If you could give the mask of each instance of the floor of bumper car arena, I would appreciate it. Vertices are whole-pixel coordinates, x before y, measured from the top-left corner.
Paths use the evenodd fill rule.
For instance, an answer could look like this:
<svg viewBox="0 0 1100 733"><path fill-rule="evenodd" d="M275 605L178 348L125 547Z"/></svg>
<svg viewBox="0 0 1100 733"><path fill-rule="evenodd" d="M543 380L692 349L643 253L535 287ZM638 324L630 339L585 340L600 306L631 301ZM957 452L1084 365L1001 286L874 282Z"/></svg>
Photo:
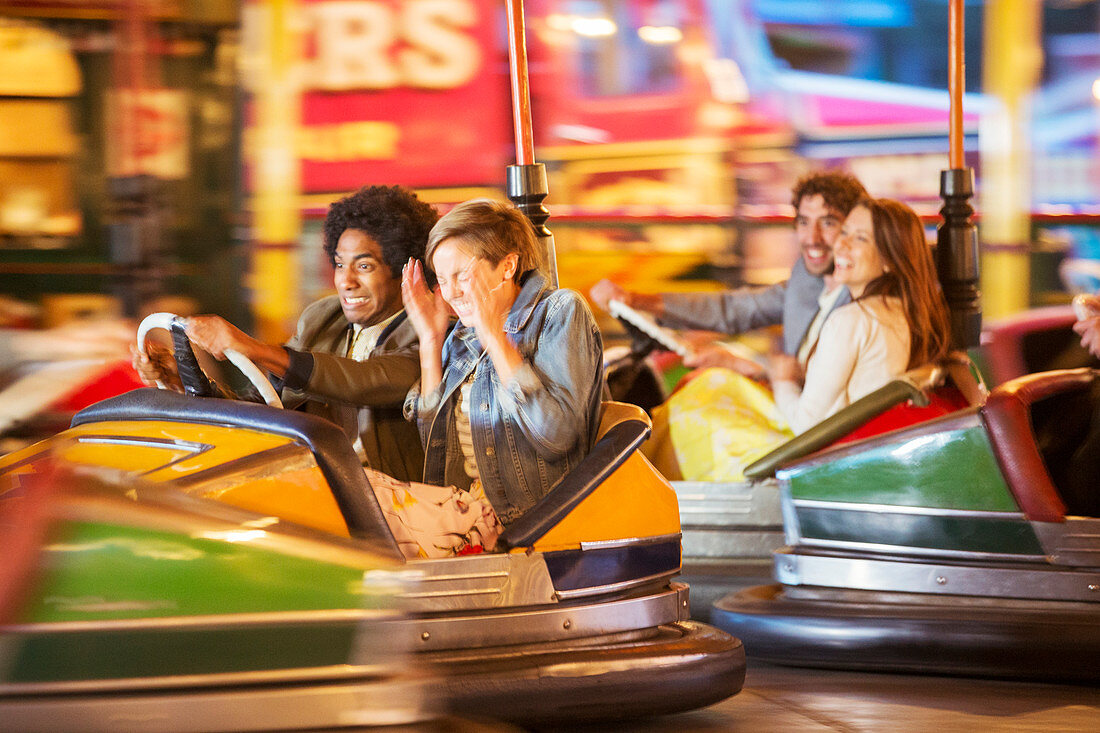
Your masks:
<svg viewBox="0 0 1100 733"><path fill-rule="evenodd" d="M759 663L750 659L743 690L733 697L704 709L674 715L590 726L564 726L542 731L590 733L632 732L649 733L743 731L797 733L876 733L883 730L898 733L1029 732L1057 733L1100 730L1100 690L1087 686L952 677L799 669Z"/></svg>

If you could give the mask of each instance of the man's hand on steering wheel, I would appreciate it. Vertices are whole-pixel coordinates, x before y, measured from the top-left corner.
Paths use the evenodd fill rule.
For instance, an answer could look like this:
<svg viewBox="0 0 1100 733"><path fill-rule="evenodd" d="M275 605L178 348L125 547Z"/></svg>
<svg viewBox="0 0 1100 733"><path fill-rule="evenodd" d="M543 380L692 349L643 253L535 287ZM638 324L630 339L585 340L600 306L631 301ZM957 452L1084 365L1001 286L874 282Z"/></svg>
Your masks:
<svg viewBox="0 0 1100 733"><path fill-rule="evenodd" d="M159 343L148 341L145 345L145 354L136 346L131 346L131 364L143 382L147 386L158 386L158 381L166 388L183 394L184 390L171 349Z"/></svg>
<svg viewBox="0 0 1100 733"><path fill-rule="evenodd" d="M192 343L219 360L226 359L225 350L232 349L252 358L252 345L256 341L221 317L212 315L189 316L186 320L186 333Z"/></svg>
<svg viewBox="0 0 1100 733"><path fill-rule="evenodd" d="M661 294L630 292L607 278L600 280L589 289L589 297L593 303L603 310L608 311L610 300L618 300L629 307L658 316L663 315L663 302Z"/></svg>
<svg viewBox="0 0 1100 733"><path fill-rule="evenodd" d="M171 332L173 340L174 373L187 394L203 397L217 396L217 390L203 371L193 352L188 321L199 321L205 319L216 319L235 331L233 327L218 317L183 319L170 313L161 312L148 315L138 327L137 349L139 353L148 351L148 334L152 329L161 328ZM264 402L273 407L282 407L281 399L254 361L228 344L215 346L219 352L218 357L227 359L237 367L250 382ZM167 390L176 388L158 377L160 369L149 368L145 375L157 379L157 386ZM155 367L155 362L147 356L144 360L135 356L134 365L140 372L148 367ZM283 362L288 360L285 350L278 347L270 347L272 351L276 351Z"/></svg>
<svg viewBox="0 0 1100 733"><path fill-rule="evenodd" d="M289 358L286 351L280 346L267 344L252 337L221 317L213 315L190 316L186 321L186 333L192 343L219 360L227 359L227 352L234 351L278 377L284 377L289 366Z"/></svg>

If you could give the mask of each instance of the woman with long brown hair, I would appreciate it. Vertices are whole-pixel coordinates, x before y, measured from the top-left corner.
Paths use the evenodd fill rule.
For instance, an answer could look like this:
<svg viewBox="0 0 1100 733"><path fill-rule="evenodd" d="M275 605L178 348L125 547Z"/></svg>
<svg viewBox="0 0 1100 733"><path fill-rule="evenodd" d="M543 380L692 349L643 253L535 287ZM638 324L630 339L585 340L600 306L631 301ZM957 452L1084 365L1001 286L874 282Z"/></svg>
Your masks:
<svg viewBox="0 0 1100 733"><path fill-rule="evenodd" d="M949 318L920 220L910 207L893 200L864 198L850 211L833 246L835 286L847 286L853 301L829 312L803 371L795 355L772 354L769 372L772 391L728 369L706 369L663 404L667 428L644 447L653 462L677 478L706 481L741 480L746 465L908 370L945 356L949 348Z"/></svg>
<svg viewBox="0 0 1100 733"><path fill-rule="evenodd" d="M950 346L949 319L921 222L913 210L897 200L868 198L860 201L851 211L834 246L834 280L848 287L853 302L835 310L824 324L816 349L807 362L804 387L799 386L796 366L783 360L773 362L772 381L776 401L795 433L801 432L907 370L944 357Z"/></svg>

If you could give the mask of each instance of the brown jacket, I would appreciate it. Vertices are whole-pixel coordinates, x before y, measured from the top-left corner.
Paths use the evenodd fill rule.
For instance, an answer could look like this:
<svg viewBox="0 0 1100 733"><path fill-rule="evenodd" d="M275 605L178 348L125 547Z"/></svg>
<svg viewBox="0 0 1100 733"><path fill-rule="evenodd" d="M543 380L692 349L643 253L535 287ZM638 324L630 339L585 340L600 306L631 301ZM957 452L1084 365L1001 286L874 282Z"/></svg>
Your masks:
<svg viewBox="0 0 1100 733"><path fill-rule="evenodd" d="M295 336L286 344L291 356L291 367L285 378L282 393L283 405L326 417L342 427L352 441L358 433L362 440L367 465L401 480L422 480L424 458L417 427L403 418L402 405L409 390L420 378L418 342L415 330L402 312L386 330L366 361L360 362L344 357L353 330L341 311L338 296L330 296L310 304L300 316Z"/></svg>

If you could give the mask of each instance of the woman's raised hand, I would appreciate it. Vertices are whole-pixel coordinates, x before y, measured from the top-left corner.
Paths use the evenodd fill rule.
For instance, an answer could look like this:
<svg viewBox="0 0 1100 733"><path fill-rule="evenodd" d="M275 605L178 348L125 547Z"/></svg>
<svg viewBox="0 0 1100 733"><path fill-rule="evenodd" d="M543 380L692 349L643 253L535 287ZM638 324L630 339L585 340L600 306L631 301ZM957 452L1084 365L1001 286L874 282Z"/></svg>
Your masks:
<svg viewBox="0 0 1100 733"><path fill-rule="evenodd" d="M503 278L499 268L476 267L477 259L473 259L460 277L471 311L469 320L480 340L484 343L489 335L503 335L505 323L516 296L515 288L508 287L509 281Z"/></svg>
<svg viewBox="0 0 1100 733"><path fill-rule="evenodd" d="M438 291L429 289L424 273L422 263L416 259L410 259L403 268L402 281L402 297L406 312L416 331L421 344L431 344L440 349L450 321L451 313L450 308Z"/></svg>

